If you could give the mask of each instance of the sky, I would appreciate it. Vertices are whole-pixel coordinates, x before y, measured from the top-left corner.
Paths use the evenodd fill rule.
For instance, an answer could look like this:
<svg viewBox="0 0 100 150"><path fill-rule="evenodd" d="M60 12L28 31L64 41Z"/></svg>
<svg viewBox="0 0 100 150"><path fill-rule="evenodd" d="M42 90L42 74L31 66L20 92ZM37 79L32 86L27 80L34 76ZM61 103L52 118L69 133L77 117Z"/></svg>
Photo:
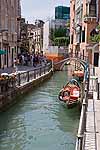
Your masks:
<svg viewBox="0 0 100 150"><path fill-rule="evenodd" d="M48 20L48 19L53 17L54 15L54 10L55 6L63 5L64 6L69 6L69 0L21 0L21 7L22 13L22 17L25 17L27 22L28 20L30 24L31 23L32 23L37 19L43 19L44 21Z"/></svg>

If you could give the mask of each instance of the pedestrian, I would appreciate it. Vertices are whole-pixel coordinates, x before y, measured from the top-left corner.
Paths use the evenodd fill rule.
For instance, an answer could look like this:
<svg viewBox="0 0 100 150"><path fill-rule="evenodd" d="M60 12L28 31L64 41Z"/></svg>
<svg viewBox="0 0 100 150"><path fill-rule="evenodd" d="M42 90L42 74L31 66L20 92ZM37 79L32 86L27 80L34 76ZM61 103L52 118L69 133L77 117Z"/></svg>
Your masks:
<svg viewBox="0 0 100 150"><path fill-rule="evenodd" d="M26 64L25 63L24 56L23 54L21 55L22 59L22 65Z"/></svg>
<svg viewBox="0 0 100 150"><path fill-rule="evenodd" d="M21 53L18 58L19 58L19 63L21 66L22 62L22 58Z"/></svg>
<svg viewBox="0 0 100 150"><path fill-rule="evenodd" d="M27 54L25 54L24 59L25 65L27 66L28 65L28 61Z"/></svg>
<svg viewBox="0 0 100 150"><path fill-rule="evenodd" d="M32 67L33 65L33 55L31 55L30 58L30 63Z"/></svg>
<svg viewBox="0 0 100 150"><path fill-rule="evenodd" d="M15 57L13 66L14 68L14 72L17 72L18 71L17 64L17 59Z"/></svg>
<svg viewBox="0 0 100 150"><path fill-rule="evenodd" d="M31 64L31 56L28 52L27 56L28 62L28 66L32 65Z"/></svg>

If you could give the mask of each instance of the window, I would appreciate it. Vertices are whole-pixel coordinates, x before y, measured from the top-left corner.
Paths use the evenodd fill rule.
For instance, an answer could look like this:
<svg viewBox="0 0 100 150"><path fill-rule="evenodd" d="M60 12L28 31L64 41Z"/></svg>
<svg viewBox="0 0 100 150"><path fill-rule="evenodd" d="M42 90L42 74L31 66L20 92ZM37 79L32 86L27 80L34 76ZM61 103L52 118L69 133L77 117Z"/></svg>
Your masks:
<svg viewBox="0 0 100 150"><path fill-rule="evenodd" d="M14 0L11 0L11 5L14 9Z"/></svg>
<svg viewBox="0 0 100 150"><path fill-rule="evenodd" d="M4 65L6 65L6 54L4 54Z"/></svg>
<svg viewBox="0 0 100 150"><path fill-rule="evenodd" d="M71 36L71 44L73 44L73 33Z"/></svg>
<svg viewBox="0 0 100 150"><path fill-rule="evenodd" d="M76 35L76 42L79 43L80 43L80 34L78 32Z"/></svg>
<svg viewBox="0 0 100 150"><path fill-rule="evenodd" d="M86 14L88 14L88 3L86 3Z"/></svg>
<svg viewBox="0 0 100 150"><path fill-rule="evenodd" d="M31 37L33 34L34 33L30 33Z"/></svg>
<svg viewBox="0 0 100 150"><path fill-rule="evenodd" d="M10 53L10 45L8 49L9 51L9 55Z"/></svg>
<svg viewBox="0 0 100 150"><path fill-rule="evenodd" d="M14 19L11 19L11 32L15 32L15 24Z"/></svg>
<svg viewBox="0 0 100 150"><path fill-rule="evenodd" d="M73 11L75 11L75 3L73 6Z"/></svg>
<svg viewBox="0 0 100 150"><path fill-rule="evenodd" d="M16 52L16 46L15 48L15 54Z"/></svg>
<svg viewBox="0 0 100 150"><path fill-rule="evenodd" d="M85 27L84 30L82 32L82 42L85 42Z"/></svg>

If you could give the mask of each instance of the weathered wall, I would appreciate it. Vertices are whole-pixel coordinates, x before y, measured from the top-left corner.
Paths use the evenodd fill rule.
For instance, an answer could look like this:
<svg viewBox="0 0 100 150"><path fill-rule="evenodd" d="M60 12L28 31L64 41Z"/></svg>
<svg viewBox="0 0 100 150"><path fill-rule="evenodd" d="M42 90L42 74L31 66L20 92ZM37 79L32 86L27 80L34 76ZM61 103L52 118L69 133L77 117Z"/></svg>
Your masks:
<svg viewBox="0 0 100 150"><path fill-rule="evenodd" d="M4 111L19 100L18 96L19 98L19 96L28 92L33 88L40 85L43 81L45 81L51 77L52 75L52 70L51 72L43 76L42 76L39 78L33 81L28 83L25 85L18 87L17 87L11 91L8 92L3 94L4 95L0 95L0 111Z"/></svg>

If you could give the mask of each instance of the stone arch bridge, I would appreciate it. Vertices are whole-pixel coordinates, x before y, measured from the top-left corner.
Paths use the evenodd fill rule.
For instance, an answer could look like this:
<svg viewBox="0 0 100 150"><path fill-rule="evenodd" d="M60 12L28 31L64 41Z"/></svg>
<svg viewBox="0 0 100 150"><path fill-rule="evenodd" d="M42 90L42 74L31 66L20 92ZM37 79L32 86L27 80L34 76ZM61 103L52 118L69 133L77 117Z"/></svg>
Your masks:
<svg viewBox="0 0 100 150"><path fill-rule="evenodd" d="M58 62L53 62L54 69L55 71L59 71L63 70L64 65L68 63L68 62L72 63L71 62L75 64L76 63L83 67L85 71L85 67L87 62L86 57L84 60L80 58L73 57L69 57L67 58L66 58Z"/></svg>

